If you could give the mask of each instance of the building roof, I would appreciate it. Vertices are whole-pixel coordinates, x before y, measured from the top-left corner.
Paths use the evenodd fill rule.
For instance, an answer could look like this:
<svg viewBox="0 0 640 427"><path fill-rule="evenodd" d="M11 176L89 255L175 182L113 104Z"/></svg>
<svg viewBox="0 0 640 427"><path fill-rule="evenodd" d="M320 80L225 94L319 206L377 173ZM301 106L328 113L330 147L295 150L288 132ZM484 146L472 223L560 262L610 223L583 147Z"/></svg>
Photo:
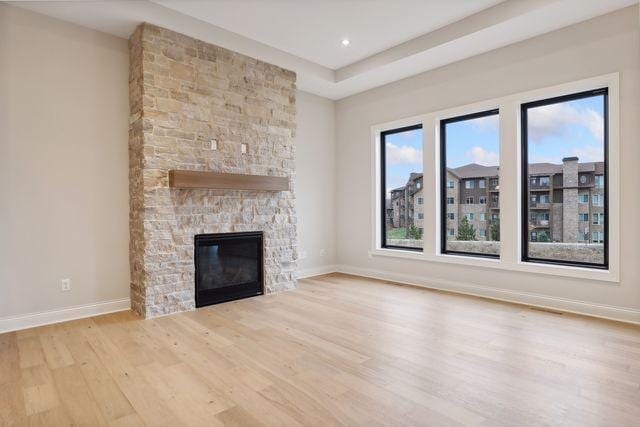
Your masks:
<svg viewBox="0 0 640 427"><path fill-rule="evenodd" d="M498 166L484 166L476 163L472 163L456 168L449 168L449 172L461 179L494 176L498 175Z"/></svg>
<svg viewBox="0 0 640 427"><path fill-rule="evenodd" d="M486 177L497 176L499 168L496 166L486 166L473 163L456 168L449 168L448 171L460 179ZM551 163L531 163L529 166L529 173L534 175L557 174L563 172L563 165ZM604 174L604 162L584 162L578 164L578 168L579 172L593 172L597 174Z"/></svg>
<svg viewBox="0 0 640 427"><path fill-rule="evenodd" d="M530 163L528 167L529 174L535 175L542 174L540 175L549 174L553 174L562 173L563 164L558 164L548 163Z"/></svg>

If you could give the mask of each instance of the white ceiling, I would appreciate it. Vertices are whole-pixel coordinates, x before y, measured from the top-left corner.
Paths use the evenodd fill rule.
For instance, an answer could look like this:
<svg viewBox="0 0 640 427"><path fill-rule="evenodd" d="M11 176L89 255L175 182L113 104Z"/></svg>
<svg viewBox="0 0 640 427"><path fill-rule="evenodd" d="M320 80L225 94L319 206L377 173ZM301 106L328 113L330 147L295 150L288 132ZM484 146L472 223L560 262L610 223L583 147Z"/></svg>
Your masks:
<svg viewBox="0 0 640 427"><path fill-rule="evenodd" d="M459 20L505 0L259 0L151 0L157 3L174 10L266 44L331 69L337 69ZM343 38L349 38L352 43L347 47L340 45Z"/></svg>
<svg viewBox="0 0 640 427"><path fill-rule="evenodd" d="M290 69L297 73L297 84L300 89L333 99L338 99L570 25L634 4L640 0L77 0L20 0L6 2L44 14L121 37L128 38L139 23L148 22ZM347 36L352 44L345 48L339 42Z"/></svg>

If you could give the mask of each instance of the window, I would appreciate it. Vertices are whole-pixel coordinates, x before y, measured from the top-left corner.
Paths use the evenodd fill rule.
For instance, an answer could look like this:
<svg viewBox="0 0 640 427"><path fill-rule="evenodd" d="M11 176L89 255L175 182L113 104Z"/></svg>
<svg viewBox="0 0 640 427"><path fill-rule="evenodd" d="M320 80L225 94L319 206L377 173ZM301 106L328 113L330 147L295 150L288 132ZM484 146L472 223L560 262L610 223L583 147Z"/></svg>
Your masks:
<svg viewBox="0 0 640 427"><path fill-rule="evenodd" d="M604 200L604 198L599 194L594 194L592 197L592 202L593 206L597 206L599 207L603 206Z"/></svg>
<svg viewBox="0 0 640 427"><path fill-rule="evenodd" d="M491 186L493 187L497 187L499 182L498 179L494 178L492 179L491 180Z"/></svg>
<svg viewBox="0 0 640 427"><path fill-rule="evenodd" d="M604 188L604 176L602 175L596 175L595 178L595 187L598 188Z"/></svg>
<svg viewBox="0 0 640 427"><path fill-rule="evenodd" d="M607 193L592 195L593 206L603 206L605 211L601 218L597 213L593 215L594 224L604 225L605 230L592 233L592 242L605 243L599 248L594 249L584 242L584 224L580 227L579 222L589 221L588 214L579 214L579 221L575 222L566 219L578 214L578 203L588 203L588 195L578 195L578 184L589 184L589 174L578 174L584 166L603 172L603 182L606 182L607 166L607 111L608 89L599 89L591 91L528 103L521 106L522 144L522 195L522 233L523 239L522 260L528 262L541 262L599 268L608 268L607 225L605 221L607 206ZM553 230L530 230L541 225L532 220L531 210L550 208L543 205L550 202L549 194L541 194L538 200L531 190L530 174L544 168L553 168L561 179L558 186L563 204L553 208L552 213L545 213L554 223ZM579 245L566 245L582 241ZM537 221L542 222L540 213Z"/></svg>
<svg viewBox="0 0 640 427"><path fill-rule="evenodd" d="M587 213L580 213L579 216L579 221L584 222L588 222L589 220L589 214Z"/></svg>
<svg viewBox="0 0 640 427"><path fill-rule="evenodd" d="M382 219L381 224L381 244L382 248L403 249L422 251L423 242L422 229L415 226L413 218L421 218L420 214L414 211L414 204L411 195L420 188L423 174L423 131L421 125L400 128L386 131L380 133L380 170ZM392 211L387 213L387 206Z"/></svg>
<svg viewBox="0 0 640 427"><path fill-rule="evenodd" d="M593 224L596 225L603 225L605 220L604 215L604 213L593 213Z"/></svg>
<svg viewBox="0 0 640 427"><path fill-rule="evenodd" d="M535 223L537 220L537 212L533 211L530 214L530 219L532 223Z"/></svg>
<svg viewBox="0 0 640 427"><path fill-rule="evenodd" d="M455 204L455 200L454 197L447 197L447 204L451 205L454 204Z"/></svg>
<svg viewBox="0 0 640 427"><path fill-rule="evenodd" d="M422 213L418 213L418 219L424 219L424 214Z"/></svg>
<svg viewBox="0 0 640 427"><path fill-rule="evenodd" d="M448 229L448 236L451 237L455 237L455 229Z"/></svg>
<svg viewBox="0 0 640 427"><path fill-rule="evenodd" d="M579 241L583 242L587 242L589 239L589 234L588 229L587 231L581 232L578 237L579 237Z"/></svg>
<svg viewBox="0 0 640 427"><path fill-rule="evenodd" d="M485 213L480 213L479 216L479 220L481 221L485 221L486 219Z"/></svg>
<svg viewBox="0 0 640 427"><path fill-rule="evenodd" d="M455 182L450 180L447 184L447 188L452 189L456 188L455 187Z"/></svg>
<svg viewBox="0 0 640 427"><path fill-rule="evenodd" d="M455 213L447 213L447 218L450 220L455 220Z"/></svg>
<svg viewBox="0 0 640 427"><path fill-rule="evenodd" d="M451 175L462 177L464 188L462 196L466 205L473 205L477 199L480 204L487 204L487 196L475 195L473 191L477 180L477 188L486 189L486 177L498 176L500 144L499 135L499 120L498 109L448 119L440 121L440 140L441 182L443 186ZM485 239L499 241L499 221L492 222L488 229L478 230L473 226L474 213L459 211L456 240L451 239L451 235L445 236L447 227L445 214L441 215L443 222L441 226L441 254L451 253L464 255L498 257L500 253L500 244L484 244ZM441 191L442 196L441 209L446 209L445 200L447 190L443 187ZM492 200L496 201L496 206L490 206L497 208L498 194L492 194ZM469 153L481 153L481 156L469 157ZM486 219L485 214L478 212L482 221ZM495 191L499 180L492 178L492 185L495 180ZM482 246L472 242L483 240ZM458 209L470 210L462 205Z"/></svg>
<svg viewBox="0 0 640 427"><path fill-rule="evenodd" d="M423 199L424 198L420 197L418 199L418 204L421 205L423 204Z"/></svg>
<svg viewBox="0 0 640 427"><path fill-rule="evenodd" d="M540 177L540 186L543 187L548 187L550 182L550 180L548 176L543 176L545 177Z"/></svg>
<svg viewBox="0 0 640 427"><path fill-rule="evenodd" d="M494 221L499 219L499 215L494 213L494 214L491 215L491 219Z"/></svg>
<svg viewBox="0 0 640 427"><path fill-rule="evenodd" d="M589 194L585 193L586 194L580 194L579 197L579 203L589 203Z"/></svg>

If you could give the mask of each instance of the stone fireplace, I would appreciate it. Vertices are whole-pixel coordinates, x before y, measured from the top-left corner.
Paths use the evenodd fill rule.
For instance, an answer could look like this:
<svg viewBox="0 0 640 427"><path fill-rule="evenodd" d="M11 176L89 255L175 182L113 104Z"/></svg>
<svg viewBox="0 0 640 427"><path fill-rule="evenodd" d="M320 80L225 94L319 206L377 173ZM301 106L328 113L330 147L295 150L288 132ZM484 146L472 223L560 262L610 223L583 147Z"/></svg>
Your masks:
<svg viewBox="0 0 640 427"><path fill-rule="evenodd" d="M295 73L225 49L153 25L142 24L130 39L130 133L129 140L130 182L130 251L132 308L144 318L195 309L194 239L196 235L236 232L263 232L264 290L268 293L295 288L295 278L297 237L294 184L295 166ZM288 191L270 191L169 188L168 170L186 170L288 177L291 183Z"/></svg>

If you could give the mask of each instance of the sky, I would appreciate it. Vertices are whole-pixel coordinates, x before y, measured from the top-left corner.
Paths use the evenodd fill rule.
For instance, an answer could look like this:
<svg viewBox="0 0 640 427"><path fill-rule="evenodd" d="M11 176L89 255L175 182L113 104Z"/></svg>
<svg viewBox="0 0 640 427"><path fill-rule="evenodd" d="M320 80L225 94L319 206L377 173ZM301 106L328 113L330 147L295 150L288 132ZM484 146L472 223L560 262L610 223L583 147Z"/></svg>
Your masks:
<svg viewBox="0 0 640 427"><path fill-rule="evenodd" d="M530 163L547 162L561 164L563 157L577 156L581 162L604 161L604 95L591 97L529 109L528 116L528 155ZM447 167L454 168L471 163L476 163L487 166L499 166L499 122L497 114L476 119L447 124ZM405 185L411 172L423 172L422 128L401 133L388 135L386 139L386 161L387 191Z"/></svg>
<svg viewBox="0 0 640 427"><path fill-rule="evenodd" d="M423 129L416 129L414 130L387 135L385 140L386 150L386 180L387 194L392 189L400 187L405 185L411 172L423 173Z"/></svg>
<svg viewBox="0 0 640 427"><path fill-rule="evenodd" d="M529 163L546 162L561 164L563 157L577 156L581 162L604 161L604 95L599 95L592 97L530 109L528 116L529 139L528 148Z"/></svg>

